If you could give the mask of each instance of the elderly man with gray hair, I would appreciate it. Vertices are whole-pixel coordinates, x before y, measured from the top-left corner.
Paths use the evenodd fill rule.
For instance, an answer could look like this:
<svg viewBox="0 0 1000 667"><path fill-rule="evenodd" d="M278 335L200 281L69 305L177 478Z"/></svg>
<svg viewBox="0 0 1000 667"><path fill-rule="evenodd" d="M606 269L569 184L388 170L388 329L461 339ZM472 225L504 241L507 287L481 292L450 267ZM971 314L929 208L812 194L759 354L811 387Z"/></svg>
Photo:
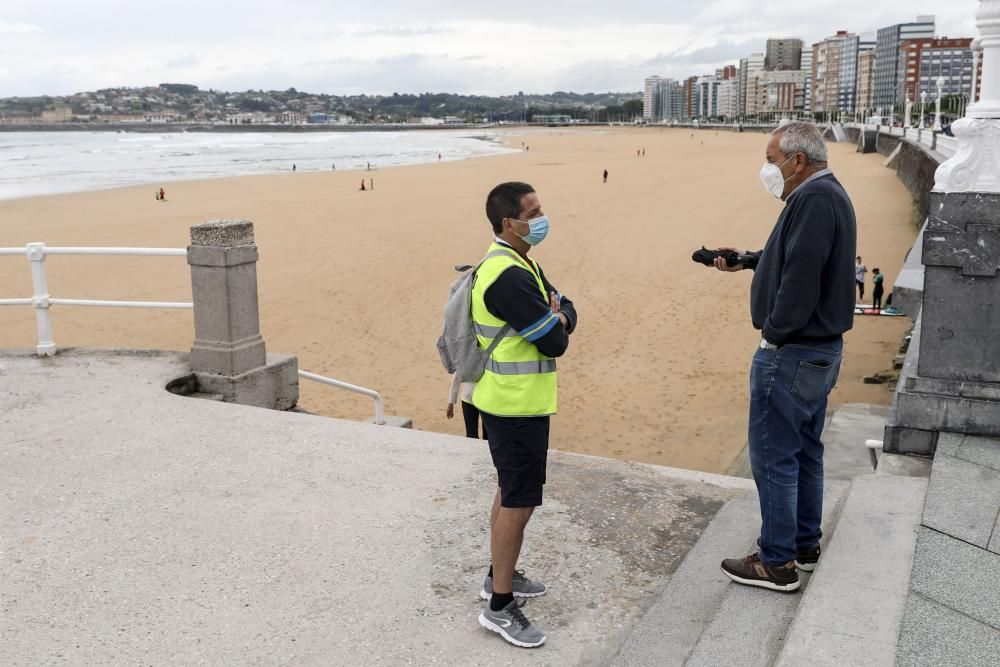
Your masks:
<svg viewBox="0 0 1000 667"><path fill-rule="evenodd" d="M843 346L842 334L853 326L857 219L847 193L828 167L825 142L814 124L794 121L777 128L769 138L760 178L767 192L786 203L762 251L745 253L745 263L730 267L723 258L715 259L716 268L725 271L754 270L750 297L753 326L763 333L751 365L748 446L752 471L759 495L762 522L757 551L744 558L725 559L722 563L722 572L740 584L787 592L799 589L798 569L811 572L819 562L823 495L823 430L828 396L837 381Z"/></svg>

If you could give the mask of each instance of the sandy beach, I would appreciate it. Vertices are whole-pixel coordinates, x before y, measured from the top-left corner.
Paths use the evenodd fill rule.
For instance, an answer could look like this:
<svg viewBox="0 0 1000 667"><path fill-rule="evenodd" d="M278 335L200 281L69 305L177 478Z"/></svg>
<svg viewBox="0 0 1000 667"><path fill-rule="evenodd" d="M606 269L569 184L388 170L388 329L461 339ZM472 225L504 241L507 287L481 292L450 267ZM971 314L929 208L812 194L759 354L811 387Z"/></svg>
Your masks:
<svg viewBox="0 0 1000 667"><path fill-rule="evenodd" d="M575 301L581 320L566 357L560 361L560 414L553 420L552 448L723 473L746 442L748 364L759 336L749 322L748 289L752 273L723 274L690 262L691 252L703 244L761 248L782 206L762 189L758 177L766 140L763 134L659 129L574 130L554 128L508 138L512 146L528 143L530 152L367 172L306 172L167 184L167 202L154 202L154 185L0 202L0 247L26 244L186 247L190 225L212 219L233 218L253 220L260 252L258 272L262 332L270 351L299 355L300 368L381 390L390 413L412 417L418 428L460 434L462 425L444 418L449 382L435 351L443 304L457 264L477 261L493 236L483 210L485 195L498 181L521 180L534 184L553 226L548 238L534 253L555 286ZM910 197L879 155L858 155L851 144L830 145L831 165L853 199L859 222L859 251L868 267L883 269L888 293L913 238ZM47 260L50 292L58 297L189 301L190 275L183 258L101 258L55 257ZM193 336L191 312L54 307L54 339L59 346L189 349ZM884 386L862 384L862 378L889 366L909 319L859 317L847 338L844 363L831 405L855 401L887 404L892 396ZM323 415L359 419L372 415L371 400L309 383L302 385L301 406ZM34 317L29 307L0 307L0 347L34 347ZM0 298L31 296L30 271L23 257L1 257ZM360 178L374 178L374 191L359 192Z"/></svg>

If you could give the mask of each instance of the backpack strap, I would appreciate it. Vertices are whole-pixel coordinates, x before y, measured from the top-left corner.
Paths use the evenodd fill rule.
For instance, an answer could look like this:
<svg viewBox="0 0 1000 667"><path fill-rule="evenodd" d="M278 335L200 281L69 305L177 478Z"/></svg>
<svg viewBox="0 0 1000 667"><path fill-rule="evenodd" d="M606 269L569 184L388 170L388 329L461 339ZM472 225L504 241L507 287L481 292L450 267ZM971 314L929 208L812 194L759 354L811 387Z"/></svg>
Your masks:
<svg viewBox="0 0 1000 667"><path fill-rule="evenodd" d="M485 353L486 358L490 358L494 350L500 343L512 327L509 323L505 323L488 347L486 348ZM476 272L480 266L488 260L495 257L504 256L510 256L510 253L505 250L497 249L487 253L477 265L475 268Z"/></svg>

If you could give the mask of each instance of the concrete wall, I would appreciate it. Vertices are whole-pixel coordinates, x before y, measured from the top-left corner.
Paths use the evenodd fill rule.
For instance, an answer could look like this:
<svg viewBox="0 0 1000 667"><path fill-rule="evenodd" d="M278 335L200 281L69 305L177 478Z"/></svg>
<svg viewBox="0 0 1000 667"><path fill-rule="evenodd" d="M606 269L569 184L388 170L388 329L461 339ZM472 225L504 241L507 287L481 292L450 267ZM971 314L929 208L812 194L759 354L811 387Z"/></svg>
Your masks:
<svg viewBox="0 0 1000 667"><path fill-rule="evenodd" d="M900 181L907 187L917 206L920 220L927 219L930 203L930 193L934 185L934 175L939 163L937 158L922 146L906 141L899 137L880 134L878 138L877 150L880 155L889 156L901 145L899 152L887 166L895 170ZM854 143L858 142L860 130L856 128L846 128L847 135Z"/></svg>

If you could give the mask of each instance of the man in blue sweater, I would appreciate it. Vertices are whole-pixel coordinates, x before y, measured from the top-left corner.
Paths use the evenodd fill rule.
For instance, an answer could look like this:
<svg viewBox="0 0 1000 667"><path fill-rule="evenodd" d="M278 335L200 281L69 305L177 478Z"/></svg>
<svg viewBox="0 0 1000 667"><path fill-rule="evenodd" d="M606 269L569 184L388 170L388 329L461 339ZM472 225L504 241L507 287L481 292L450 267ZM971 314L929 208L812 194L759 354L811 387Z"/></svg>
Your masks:
<svg viewBox="0 0 1000 667"><path fill-rule="evenodd" d="M853 326L857 221L847 193L827 166L827 148L818 129L812 123L792 122L776 129L770 136L760 176L766 190L786 203L762 251L749 253L748 263L729 268L723 258L715 260L716 267L722 271L755 270L751 286L751 314L754 327L763 333L752 362L750 378L749 458L759 495L762 520L758 551L745 558L726 559L721 563L724 574L741 584L788 592L799 589L798 569L811 572L819 561L823 494L823 445L821 440L828 397L838 378L843 345L842 334Z"/></svg>

